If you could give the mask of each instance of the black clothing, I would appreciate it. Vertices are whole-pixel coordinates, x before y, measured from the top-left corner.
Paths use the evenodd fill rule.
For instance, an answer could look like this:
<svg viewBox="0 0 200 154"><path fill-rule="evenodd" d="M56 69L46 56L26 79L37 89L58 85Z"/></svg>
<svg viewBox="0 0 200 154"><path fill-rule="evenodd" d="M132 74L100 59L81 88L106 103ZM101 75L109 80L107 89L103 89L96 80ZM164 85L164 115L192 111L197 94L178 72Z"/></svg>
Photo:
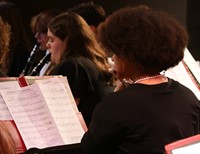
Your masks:
<svg viewBox="0 0 200 154"><path fill-rule="evenodd" d="M11 62L10 66L8 70L7 76L12 77L19 77L19 76L21 73L24 67L25 66L30 53L29 52L26 48L25 50L25 46L24 48L23 45L18 45L10 52L14 55L12 55L12 59L9 61Z"/></svg>
<svg viewBox="0 0 200 154"><path fill-rule="evenodd" d="M50 74L51 75L62 75L67 77L72 93L74 97L75 98L79 98L80 100L78 107L79 110L82 114L87 126L88 126L95 106L97 104L101 101L101 98L108 94L108 93L113 92L114 88L113 86L108 85L104 77L96 67L94 63L90 60L88 58L80 57L78 58L69 58L54 68Z"/></svg>
<svg viewBox="0 0 200 154"><path fill-rule="evenodd" d="M86 154L97 154L101 153L118 154L163 154L165 145L174 141L188 137L200 133L199 123L200 125L200 106L199 101L193 93L189 89L177 82L171 79L169 79L168 83L164 83L155 85L133 84L121 91L110 94L100 103L96 107L88 130L82 139L81 144Z"/></svg>

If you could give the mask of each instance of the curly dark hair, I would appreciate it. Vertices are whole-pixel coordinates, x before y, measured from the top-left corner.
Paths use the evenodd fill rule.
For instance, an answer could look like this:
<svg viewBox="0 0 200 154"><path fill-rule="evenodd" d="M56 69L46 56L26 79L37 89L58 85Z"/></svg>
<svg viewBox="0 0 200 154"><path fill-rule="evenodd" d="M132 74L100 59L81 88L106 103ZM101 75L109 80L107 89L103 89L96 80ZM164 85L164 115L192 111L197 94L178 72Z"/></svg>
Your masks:
<svg viewBox="0 0 200 154"><path fill-rule="evenodd" d="M9 52L9 47L11 32L11 28L9 24L3 20L1 16L0 17L0 72L1 70L4 74L5 73L7 72L7 68L5 62L6 59Z"/></svg>
<svg viewBox="0 0 200 154"><path fill-rule="evenodd" d="M154 71L162 71L167 69L176 65L183 59L184 53L184 49L187 45L188 41L188 37L187 32L183 26L175 19L171 16L164 12L156 10L150 9L149 7L142 5L144 6L130 7L123 8L115 12L108 17L104 23L99 26L97 36L103 46L108 50L119 56L122 56L132 62L139 64L146 70L154 69Z"/></svg>

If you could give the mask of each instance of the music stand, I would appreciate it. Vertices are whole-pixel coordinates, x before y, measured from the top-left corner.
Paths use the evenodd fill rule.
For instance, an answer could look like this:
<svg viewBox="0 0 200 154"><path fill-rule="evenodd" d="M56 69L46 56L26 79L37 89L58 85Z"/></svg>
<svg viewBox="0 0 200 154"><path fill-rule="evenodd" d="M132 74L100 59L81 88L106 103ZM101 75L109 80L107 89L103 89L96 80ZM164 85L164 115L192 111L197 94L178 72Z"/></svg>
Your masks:
<svg viewBox="0 0 200 154"><path fill-rule="evenodd" d="M173 142L169 144L165 145L166 154L199 154L200 152L200 134L196 135L183 139Z"/></svg>

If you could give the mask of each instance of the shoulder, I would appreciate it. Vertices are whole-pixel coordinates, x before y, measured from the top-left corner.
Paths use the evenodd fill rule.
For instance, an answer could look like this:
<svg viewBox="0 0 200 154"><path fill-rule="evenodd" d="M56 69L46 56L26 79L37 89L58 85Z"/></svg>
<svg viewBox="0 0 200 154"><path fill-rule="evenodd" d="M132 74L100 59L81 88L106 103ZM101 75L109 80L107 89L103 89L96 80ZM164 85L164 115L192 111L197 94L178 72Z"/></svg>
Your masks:
<svg viewBox="0 0 200 154"><path fill-rule="evenodd" d="M53 75L57 75L58 72L65 72L69 70L73 70L76 69L76 65L73 61L69 60L66 60L64 61L59 64L55 66L51 73Z"/></svg>
<svg viewBox="0 0 200 154"><path fill-rule="evenodd" d="M75 61L73 60L64 60L64 61L57 65L56 67L59 68L74 67L77 65Z"/></svg>
<svg viewBox="0 0 200 154"><path fill-rule="evenodd" d="M193 94L192 90L188 87L184 85L180 82L172 79L171 78L167 78L169 79L169 83L171 83L171 88L176 89L181 91L185 91L185 92Z"/></svg>
<svg viewBox="0 0 200 154"><path fill-rule="evenodd" d="M70 59L65 60L56 66L55 67L51 72L50 74L53 75L74 75L78 73L78 74L82 72L84 72L84 71L80 65L76 60L77 59L68 58Z"/></svg>
<svg viewBox="0 0 200 154"><path fill-rule="evenodd" d="M75 58L70 57L66 59L56 66L59 67L68 67L73 66L74 67L78 65L85 65L85 64L88 60L85 58L79 58L73 57Z"/></svg>
<svg viewBox="0 0 200 154"><path fill-rule="evenodd" d="M71 70L73 71L84 72L88 75L92 77L97 78L97 77L99 74L99 72L95 65L89 58L81 57L69 57L69 58L65 60L56 66L52 72L59 71L57 70L61 71L61 70L66 72L67 71Z"/></svg>
<svg viewBox="0 0 200 154"><path fill-rule="evenodd" d="M195 94L195 89L194 89L191 87L186 86L179 82L172 79L169 79L170 82L171 80L171 84L170 88L177 91L177 93L182 93L183 97L185 97L189 98L194 101L195 100L197 100L198 99L196 95L195 96L196 92Z"/></svg>

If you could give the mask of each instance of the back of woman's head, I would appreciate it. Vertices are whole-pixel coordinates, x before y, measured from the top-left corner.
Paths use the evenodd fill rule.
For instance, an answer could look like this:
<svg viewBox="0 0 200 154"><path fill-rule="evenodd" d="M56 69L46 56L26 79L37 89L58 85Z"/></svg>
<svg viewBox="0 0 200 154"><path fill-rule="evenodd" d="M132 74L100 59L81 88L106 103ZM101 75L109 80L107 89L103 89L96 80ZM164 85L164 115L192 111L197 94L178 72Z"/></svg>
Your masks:
<svg viewBox="0 0 200 154"><path fill-rule="evenodd" d="M82 17L75 13L69 11L69 12L59 15L51 20L48 27L49 29L52 33L63 41L65 41L66 39L67 45L66 50L63 57L65 59L70 56L81 56L86 57L90 59L95 63L98 65L96 66L101 68L99 69L103 69L107 68L106 59L106 55L104 51L100 48L97 42L94 34L87 23L86 23Z"/></svg>
<svg viewBox="0 0 200 154"><path fill-rule="evenodd" d="M69 10L78 14L90 25L92 25L96 27L102 22L104 21L106 17L106 13L104 9L101 5L97 4L96 4L92 1L88 2L85 2L77 5L72 8L69 9Z"/></svg>
<svg viewBox="0 0 200 154"><path fill-rule="evenodd" d="M47 33L48 27L48 23L49 25L50 20L61 13L62 13L62 11L58 9L48 9L50 10L46 10L32 17L31 21L31 25L32 31L34 34L37 32Z"/></svg>
<svg viewBox="0 0 200 154"><path fill-rule="evenodd" d="M137 7L130 7L121 9L115 12L107 18L105 22L99 27L98 33L98 37L104 47L118 55L120 55L124 57L130 61L139 63L144 67L153 68L160 71L165 70L178 64L178 62L182 60L184 53L184 49L187 45L188 38L187 33L184 27L179 24L176 20L169 15L161 11L157 11L149 8L146 6L139 6Z"/></svg>

